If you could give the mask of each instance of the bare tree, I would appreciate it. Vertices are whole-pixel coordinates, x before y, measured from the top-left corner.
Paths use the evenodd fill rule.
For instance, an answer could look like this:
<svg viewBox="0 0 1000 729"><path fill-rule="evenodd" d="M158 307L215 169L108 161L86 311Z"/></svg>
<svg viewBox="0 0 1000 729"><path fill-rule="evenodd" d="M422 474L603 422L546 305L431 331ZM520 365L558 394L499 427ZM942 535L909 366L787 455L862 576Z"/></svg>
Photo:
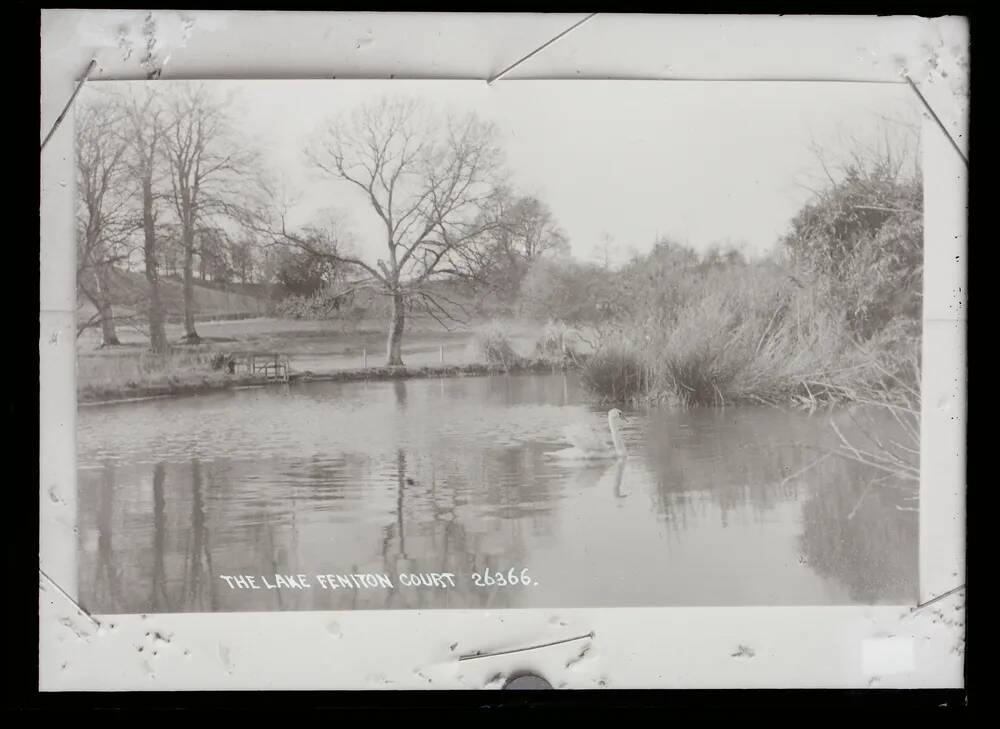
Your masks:
<svg viewBox="0 0 1000 729"><path fill-rule="evenodd" d="M479 216L483 206L493 193L501 156L494 128L472 116L434 120L416 101L386 99L357 108L351 115L332 121L317 142L306 151L310 161L322 175L358 190L382 226L385 256L372 263L332 245L321 251L308 237L288 229L283 212L272 227L282 239L302 249L324 255L356 272L339 296L366 287L390 298L391 320L387 341L387 365L403 365L401 350L407 309L417 307L443 324L452 316L448 298L432 286L436 278L470 275L463 251L480 243L484 227L495 224Z"/></svg>
<svg viewBox="0 0 1000 729"><path fill-rule="evenodd" d="M611 264L611 258L612 252L616 246L614 237L606 231L601 234L601 241L596 247L597 254L605 270L610 270Z"/></svg>
<svg viewBox="0 0 1000 729"><path fill-rule="evenodd" d="M526 196L515 199L504 219L504 224L510 232L513 250L525 260L529 262L548 253L562 253L568 251L568 241L564 232L559 228L551 211L545 203L533 196Z"/></svg>
<svg viewBox="0 0 1000 729"><path fill-rule="evenodd" d="M185 341L195 342L200 339L195 327L194 276L194 257L198 252L197 229L212 215L238 215L240 198L254 160L254 153L235 139L230 122L230 98L214 98L203 84L184 84L172 90L165 100L168 120L163 149L170 166L170 201L180 225L184 263L183 272Z"/></svg>
<svg viewBox="0 0 1000 729"><path fill-rule="evenodd" d="M199 269L198 276L201 281L217 281L228 282L232 271L229 255L232 243L230 234L221 226L203 225L196 230L196 244L199 261Z"/></svg>
<svg viewBox="0 0 1000 729"><path fill-rule="evenodd" d="M164 112L153 93L147 89L141 97L130 96L123 101L126 117L125 139L130 151L128 162L131 174L138 183L141 193L141 226L143 233L143 252L144 274L149 287L147 306L147 312L151 349L157 353L165 353L169 346L165 332L164 315L159 282L159 259L160 253L156 232L157 214L154 180L156 173L156 165L164 133L163 120Z"/></svg>
<svg viewBox="0 0 1000 729"><path fill-rule="evenodd" d="M491 216L493 225L488 226L485 234L501 256L515 263L528 263L546 254L568 252L568 239L557 223L549 207L535 196L517 196L507 189L500 189L494 197L494 202L484 215Z"/></svg>
<svg viewBox="0 0 1000 729"><path fill-rule="evenodd" d="M127 256L126 241L133 227L128 212L128 203L134 192L127 179L124 161L126 144L120 133L123 120L121 113L107 98L100 98L90 104L79 106L76 124L76 163L78 183L77 218L77 289L95 306L96 314L78 326L78 335L89 326L99 323L102 331L102 346L118 345L112 301L112 282L115 263L123 261Z"/></svg>
<svg viewBox="0 0 1000 729"><path fill-rule="evenodd" d="M256 268L254 253L259 244L250 234L246 234L230 241L228 254L232 264L234 277L238 279L241 285L245 286L253 281Z"/></svg>
<svg viewBox="0 0 1000 729"><path fill-rule="evenodd" d="M568 239L557 223L549 207L535 196L518 196L505 187L499 187L482 212L479 224L483 229L481 244L463 248L460 253L470 277L484 289L500 296L503 301L516 296L522 280L533 262L544 256L568 252Z"/></svg>

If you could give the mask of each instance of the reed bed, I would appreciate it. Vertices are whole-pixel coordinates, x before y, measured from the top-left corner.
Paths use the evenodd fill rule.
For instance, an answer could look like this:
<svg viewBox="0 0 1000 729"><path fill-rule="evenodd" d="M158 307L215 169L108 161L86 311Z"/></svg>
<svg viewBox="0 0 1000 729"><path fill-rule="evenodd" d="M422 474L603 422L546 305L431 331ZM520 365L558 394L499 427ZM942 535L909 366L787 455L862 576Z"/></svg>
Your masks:
<svg viewBox="0 0 1000 729"><path fill-rule="evenodd" d="M757 269L747 266L711 271L686 290L673 290L669 307L653 308L633 318L635 325L619 327L602 338L594 355L582 365L582 381L601 401L629 403L667 402L682 407L752 404L799 408L812 412L834 405L843 405L829 415L833 444L825 447L806 445L817 452L815 465L832 456L868 466L875 472L874 482L919 483L920 419L919 325L905 318L891 321L869 340L859 341L846 317L834 311L820 288L801 286L779 270Z"/></svg>

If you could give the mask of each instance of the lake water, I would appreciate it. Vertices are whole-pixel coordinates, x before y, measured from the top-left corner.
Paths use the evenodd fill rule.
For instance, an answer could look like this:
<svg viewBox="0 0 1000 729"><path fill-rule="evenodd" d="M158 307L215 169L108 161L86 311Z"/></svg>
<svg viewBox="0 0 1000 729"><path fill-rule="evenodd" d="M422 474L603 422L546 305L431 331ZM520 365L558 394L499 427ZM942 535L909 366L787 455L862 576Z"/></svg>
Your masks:
<svg viewBox="0 0 1000 729"><path fill-rule="evenodd" d="M349 383L314 383L81 408L78 415L79 586L81 603L94 613L329 609L483 608L871 604L912 602L917 596L917 518L915 490L887 480L870 485L877 472L833 456L806 470L818 455L803 445L833 445L829 417L847 427L844 413L788 413L767 407L682 411L660 408L627 412L628 460L617 463L564 464L547 459L565 426L584 420L606 430L604 411L588 403L573 373ZM221 576L255 576L256 590Z"/></svg>

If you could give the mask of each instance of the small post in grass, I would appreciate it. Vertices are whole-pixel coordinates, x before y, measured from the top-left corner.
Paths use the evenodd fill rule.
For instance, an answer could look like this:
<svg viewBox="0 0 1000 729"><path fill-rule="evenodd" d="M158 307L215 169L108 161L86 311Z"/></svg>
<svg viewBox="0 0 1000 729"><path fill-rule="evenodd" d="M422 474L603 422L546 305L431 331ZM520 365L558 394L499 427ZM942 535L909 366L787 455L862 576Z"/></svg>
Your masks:
<svg viewBox="0 0 1000 729"><path fill-rule="evenodd" d="M439 359L441 364L444 364L444 349L443 344L439 346Z"/></svg>
<svg viewBox="0 0 1000 729"><path fill-rule="evenodd" d="M363 368L366 369L367 367L367 349L363 347Z"/></svg>

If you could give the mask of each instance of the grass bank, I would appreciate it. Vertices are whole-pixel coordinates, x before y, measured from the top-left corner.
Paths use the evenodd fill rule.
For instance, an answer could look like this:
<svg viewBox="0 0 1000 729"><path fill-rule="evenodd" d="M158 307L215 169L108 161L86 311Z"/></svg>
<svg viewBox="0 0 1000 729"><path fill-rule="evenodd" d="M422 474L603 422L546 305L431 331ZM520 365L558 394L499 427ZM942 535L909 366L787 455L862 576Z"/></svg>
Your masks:
<svg viewBox="0 0 1000 729"><path fill-rule="evenodd" d="M277 352L289 356L291 382L372 380L423 377L477 376L504 373L546 372L577 366L580 358L572 359L539 343L538 332L546 328L537 322L482 322L460 330L446 331L437 328L414 326L408 336L404 350L405 367L380 367L385 334L378 322L347 330L333 322L257 319L251 320L214 322L200 328L205 341L197 345L175 345L167 355L153 355L140 333L123 337L124 346L99 349L85 343L78 349L77 382L78 402L87 403L154 397L189 395L236 387L267 384L267 379L228 374L222 367L217 369L219 355L235 351ZM168 329L168 334L178 340L182 332ZM369 367L361 366L366 351Z"/></svg>
<svg viewBox="0 0 1000 729"><path fill-rule="evenodd" d="M89 404L161 397L194 395L247 386L277 386L285 383L258 377L242 376L191 370L186 372L173 371L151 376L140 381L132 380L116 385L85 385L79 392L78 402ZM333 381L337 382L395 380L399 379L482 376L517 374L546 373L575 368L576 364L572 360L558 361L548 359L522 360L504 367L483 363L410 367L378 367L347 369L321 373L303 372L291 373L288 385L309 382Z"/></svg>

